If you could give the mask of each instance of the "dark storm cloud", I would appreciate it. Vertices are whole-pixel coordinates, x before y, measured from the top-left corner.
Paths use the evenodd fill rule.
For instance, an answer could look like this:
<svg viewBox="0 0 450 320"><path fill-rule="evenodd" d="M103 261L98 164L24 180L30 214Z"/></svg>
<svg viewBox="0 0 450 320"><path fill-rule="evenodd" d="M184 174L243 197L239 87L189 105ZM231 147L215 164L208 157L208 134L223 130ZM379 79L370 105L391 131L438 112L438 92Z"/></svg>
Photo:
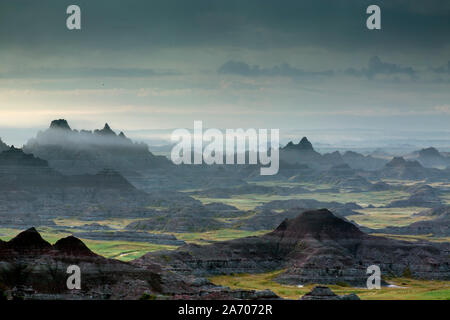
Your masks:
<svg viewBox="0 0 450 320"><path fill-rule="evenodd" d="M416 76L417 72L411 67L407 66L401 66L395 63L383 62L378 56L374 56L369 59L368 67L360 69L350 68L346 69L345 73L349 75L358 76L365 76L370 79L373 79L377 75L406 75L412 78Z"/></svg>
<svg viewBox="0 0 450 320"><path fill-rule="evenodd" d="M262 68L257 65L250 65L244 62L230 60L224 64L218 69L218 73L223 74L230 74L253 77L254 76L277 76L294 77L316 76L321 75L328 76L333 75L333 71L329 70L316 72L306 71L293 67L286 63L276 66L269 68Z"/></svg>
<svg viewBox="0 0 450 320"><path fill-rule="evenodd" d="M134 50L164 47L173 48L185 46L231 46L247 48L280 48L307 45L339 50L372 49L407 50L413 48L417 50L432 50L449 44L450 22L450 6L448 1L434 0L425 1L419 0L404 1L400 0L376 1L382 10L382 30L370 31L365 28L366 8L374 1L364 0L337 1L333 0L245 0L155 0L151 1L123 0L72 1L26 0L0 1L0 39L3 51L10 47L41 49L46 52L64 49L74 51L80 48L99 50L125 50L132 45ZM82 31L68 31L65 27L66 7L75 2L82 9Z"/></svg>

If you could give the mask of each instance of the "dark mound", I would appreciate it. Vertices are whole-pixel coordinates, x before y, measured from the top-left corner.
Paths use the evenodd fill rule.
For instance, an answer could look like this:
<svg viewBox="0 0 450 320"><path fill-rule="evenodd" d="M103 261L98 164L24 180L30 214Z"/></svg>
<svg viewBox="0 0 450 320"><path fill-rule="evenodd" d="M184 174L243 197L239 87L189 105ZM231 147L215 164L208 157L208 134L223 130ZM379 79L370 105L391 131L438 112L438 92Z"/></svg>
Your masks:
<svg viewBox="0 0 450 320"><path fill-rule="evenodd" d="M296 218L283 221L279 227L272 232L258 237L249 237L220 242L209 245L186 245L172 251L149 253L132 262L143 267L156 261L177 272L202 276L239 273L256 273L284 269L285 271L274 279L279 282L294 285L311 283L334 284L341 282L357 286L364 286L367 280L366 268L376 263L385 275L401 276L407 269L414 277L428 279L448 279L450 274L445 244L421 243L411 243L368 235L359 230L355 225L336 216L326 209L301 212Z"/></svg>
<svg viewBox="0 0 450 320"><path fill-rule="evenodd" d="M41 167L47 167L48 165L47 161L35 157L31 154L24 153L22 149L15 148L13 145L9 149L0 153L0 166L18 166Z"/></svg>
<svg viewBox="0 0 450 320"><path fill-rule="evenodd" d="M426 148L419 151L419 156L422 157L442 157L442 156L439 151L436 148L432 147L428 147L430 148Z"/></svg>
<svg viewBox="0 0 450 320"><path fill-rule="evenodd" d="M386 167L399 167L418 168L422 168L422 165L417 161L408 161L406 160L402 157L394 157L391 161L386 164Z"/></svg>
<svg viewBox="0 0 450 320"><path fill-rule="evenodd" d="M68 236L70 237L63 238L59 240L52 246L60 252L68 255L79 256L96 256L96 254L91 251L81 240L73 236Z"/></svg>
<svg viewBox="0 0 450 320"><path fill-rule="evenodd" d="M336 295L331 289L325 286L315 286L312 290L304 295L300 300L360 300L358 296L354 294L352 294L341 296Z"/></svg>
<svg viewBox="0 0 450 320"><path fill-rule="evenodd" d="M32 227L20 233L15 237L6 243L7 249L20 250L36 249L40 250L51 249L51 244L44 240L36 229Z"/></svg>
<svg viewBox="0 0 450 320"><path fill-rule="evenodd" d="M352 239L364 237L364 233L359 230L356 226L334 215L333 213L326 209L304 211L295 218L290 220L286 219L270 234L282 238L301 239L309 237L324 239L331 239L335 240L352 238Z"/></svg>
<svg viewBox="0 0 450 320"><path fill-rule="evenodd" d="M57 120L53 120L50 125L50 128L53 129L71 130L71 129L68 123L65 119L59 119Z"/></svg>

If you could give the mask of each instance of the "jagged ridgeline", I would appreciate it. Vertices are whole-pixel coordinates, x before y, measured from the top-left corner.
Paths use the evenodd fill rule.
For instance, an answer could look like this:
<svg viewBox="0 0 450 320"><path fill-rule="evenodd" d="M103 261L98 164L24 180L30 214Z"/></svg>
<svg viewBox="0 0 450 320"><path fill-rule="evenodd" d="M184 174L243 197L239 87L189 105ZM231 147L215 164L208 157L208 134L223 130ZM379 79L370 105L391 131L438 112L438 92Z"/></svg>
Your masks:
<svg viewBox="0 0 450 320"><path fill-rule="evenodd" d="M280 150L280 161L284 166L296 164L308 165L309 167L314 169L325 170L337 165L347 164L354 169L377 170L385 166L386 160L369 156L365 156L356 152L348 151L342 154L338 151L322 154L316 151L310 141L304 136L298 143L290 142Z"/></svg>
<svg viewBox="0 0 450 320"><path fill-rule="evenodd" d="M123 174L134 174L139 171L166 167L171 165L170 161L166 158L162 156L155 156L148 150L148 146L143 143L135 143L131 139L127 138L123 132L116 134L106 122L104 129L91 131L71 129L67 121L63 119L53 120L47 130L39 132L35 138L30 139L24 147L24 151L35 155L35 156L48 161L50 166L65 174L95 173L105 168L115 169Z"/></svg>

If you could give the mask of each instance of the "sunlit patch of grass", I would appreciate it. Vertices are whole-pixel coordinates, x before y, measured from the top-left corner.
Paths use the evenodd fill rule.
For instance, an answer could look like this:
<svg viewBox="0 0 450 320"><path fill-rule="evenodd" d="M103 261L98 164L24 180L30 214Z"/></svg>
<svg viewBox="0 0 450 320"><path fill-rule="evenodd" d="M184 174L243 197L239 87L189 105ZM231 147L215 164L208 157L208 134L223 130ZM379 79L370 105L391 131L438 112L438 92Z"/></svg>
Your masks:
<svg viewBox="0 0 450 320"><path fill-rule="evenodd" d="M276 200L305 199L312 199L324 202L341 202L339 203L355 202L364 207L370 204L377 206L384 206L396 200L406 199L410 194L400 191L374 191L372 192L336 192L338 193L320 192L305 193L286 196L257 194L236 195L229 198L213 198L194 196L194 198L199 200L204 204L215 202L220 202L225 204L234 206L242 210L252 210L256 207L268 202Z"/></svg>
<svg viewBox="0 0 450 320"><path fill-rule="evenodd" d="M204 244L211 242L222 241L240 238L252 236L256 236L264 234L268 232L267 230L251 231L231 229L219 229L221 230L216 230L198 233L171 233L179 239L189 243Z"/></svg>
<svg viewBox="0 0 450 320"><path fill-rule="evenodd" d="M446 193L441 194L440 198L442 199L444 203L450 205L450 192L446 192Z"/></svg>
<svg viewBox="0 0 450 320"><path fill-rule="evenodd" d="M371 235L376 236L385 237L389 238L399 240L414 242L415 241L421 241L440 242L450 242L450 237L437 237L431 234L421 235L400 235L388 234L376 233Z"/></svg>
<svg viewBox="0 0 450 320"><path fill-rule="evenodd" d="M117 218L109 219L94 221L87 221L74 218L72 219L64 218L55 218L54 221L56 225L60 226L73 227L77 227L82 226L88 224L96 223L105 226L107 226L113 229L123 229L129 224L136 221L145 220L143 219L137 219Z"/></svg>
<svg viewBox="0 0 450 320"><path fill-rule="evenodd" d="M347 219L352 220L359 224L370 228L377 229L384 228L388 226L405 226L418 221L430 220L432 217L423 216L415 215L414 214L424 210L424 208L418 207L407 207L403 208L368 208L360 210L355 210L362 214L347 216Z"/></svg>
<svg viewBox="0 0 450 320"><path fill-rule="evenodd" d="M321 189L328 189L334 187L332 184L319 184L315 183L299 182L294 182L282 180L283 181L250 181L248 182L249 184L265 186L272 187L302 187L311 191Z"/></svg>
<svg viewBox="0 0 450 320"><path fill-rule="evenodd" d="M111 258L118 259L124 261L129 261L140 257L145 254L149 252L164 250L172 250L177 248L177 246L154 244L143 242L112 241L93 240L87 239L81 239L87 246L90 249L97 254L101 255L107 258Z"/></svg>
<svg viewBox="0 0 450 320"><path fill-rule="evenodd" d="M354 293L364 300L450 300L450 281L430 281L399 278L386 279L388 283L398 286L399 287L383 287L378 290L370 290L363 288L355 288L346 286L328 285L336 294L341 295ZM229 287L233 289L259 290L270 289L280 296L287 299L298 299L313 288L315 284L310 284L300 287L293 285L286 285L277 283L274 279L285 270L272 271L274 272L255 274L244 274L219 276L211 277L210 280L215 284Z"/></svg>
<svg viewBox="0 0 450 320"><path fill-rule="evenodd" d="M410 180L392 179L382 179L380 180L391 185L398 186L413 186L413 185L426 183L426 181L424 180Z"/></svg>

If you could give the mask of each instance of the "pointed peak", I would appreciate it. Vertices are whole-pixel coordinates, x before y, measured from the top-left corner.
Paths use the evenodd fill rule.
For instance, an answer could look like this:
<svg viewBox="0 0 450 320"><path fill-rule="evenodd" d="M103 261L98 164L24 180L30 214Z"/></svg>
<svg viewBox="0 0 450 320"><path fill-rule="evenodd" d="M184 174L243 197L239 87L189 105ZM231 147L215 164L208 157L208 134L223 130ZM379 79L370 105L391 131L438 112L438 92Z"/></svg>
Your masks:
<svg viewBox="0 0 450 320"><path fill-rule="evenodd" d="M46 249L51 247L50 243L49 243L43 239L38 231L33 227L32 227L20 233L12 239L7 243L10 248L15 249Z"/></svg>
<svg viewBox="0 0 450 320"><path fill-rule="evenodd" d="M67 121L68 120L63 119L59 119L57 120L53 120L50 125L50 128L53 129L71 130L71 129Z"/></svg>
<svg viewBox="0 0 450 320"><path fill-rule="evenodd" d="M310 151L314 151L314 149L311 143L307 138L308 137L303 137L298 144L296 144L291 141L284 147L287 149L292 149Z"/></svg>
<svg viewBox="0 0 450 320"><path fill-rule="evenodd" d="M300 141L298 145L297 145L299 149L304 150L314 150L314 149L311 143L307 138L308 137L303 137Z"/></svg>
<svg viewBox="0 0 450 320"><path fill-rule="evenodd" d="M104 135L116 135L114 131L111 128L108 123L104 123L106 124L104 125L103 129L99 130L95 130L95 134L96 133Z"/></svg>
<svg viewBox="0 0 450 320"><path fill-rule="evenodd" d="M81 240L73 236L69 236L64 238L60 239L55 243L53 247L59 251L69 255L84 256L91 256L95 255Z"/></svg>
<svg viewBox="0 0 450 320"><path fill-rule="evenodd" d="M300 143L310 143L306 136L305 136L301 139Z"/></svg>

